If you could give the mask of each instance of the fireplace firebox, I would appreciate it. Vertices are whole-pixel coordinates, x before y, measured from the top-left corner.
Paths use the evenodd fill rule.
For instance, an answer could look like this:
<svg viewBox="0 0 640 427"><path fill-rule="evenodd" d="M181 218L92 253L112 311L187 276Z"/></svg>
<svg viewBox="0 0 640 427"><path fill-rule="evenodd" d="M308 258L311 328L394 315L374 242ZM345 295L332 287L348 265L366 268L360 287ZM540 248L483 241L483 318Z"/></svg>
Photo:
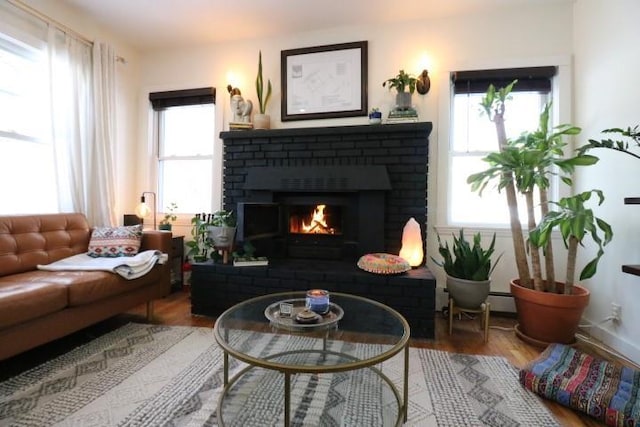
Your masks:
<svg viewBox="0 0 640 427"><path fill-rule="evenodd" d="M258 251L269 257L352 260L368 252L382 251L384 246L385 192L391 189L385 166L333 167L301 167L280 168L275 171L271 168L249 168L244 189L250 191L248 198L253 202L239 202L237 208L240 224L239 241L251 241ZM265 224L264 210L250 208L260 204L273 206L278 215L270 217L279 224ZM279 233L260 233L252 235L248 231L256 228L257 224L262 224L266 229L279 230Z"/></svg>

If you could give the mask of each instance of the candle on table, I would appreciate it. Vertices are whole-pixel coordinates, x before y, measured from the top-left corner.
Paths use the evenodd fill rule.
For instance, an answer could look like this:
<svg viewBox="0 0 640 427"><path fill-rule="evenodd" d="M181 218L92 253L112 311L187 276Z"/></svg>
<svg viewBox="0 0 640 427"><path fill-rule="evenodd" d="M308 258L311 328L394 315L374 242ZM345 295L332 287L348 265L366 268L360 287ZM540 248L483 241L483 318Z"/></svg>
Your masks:
<svg viewBox="0 0 640 427"><path fill-rule="evenodd" d="M324 314L328 312L329 308L329 292L325 290L317 289L312 289L307 292L306 299L306 307L312 311L319 314Z"/></svg>

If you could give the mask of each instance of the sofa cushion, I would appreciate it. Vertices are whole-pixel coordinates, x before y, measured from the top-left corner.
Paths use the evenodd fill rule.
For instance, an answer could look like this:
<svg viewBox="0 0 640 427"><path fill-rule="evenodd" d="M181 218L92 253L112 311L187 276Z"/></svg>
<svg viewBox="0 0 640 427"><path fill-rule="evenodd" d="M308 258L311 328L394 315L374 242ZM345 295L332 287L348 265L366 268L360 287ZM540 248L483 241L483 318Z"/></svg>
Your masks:
<svg viewBox="0 0 640 427"><path fill-rule="evenodd" d="M63 286L68 296L68 306L72 307L92 303L114 296L128 292L147 285L160 279L160 267L154 267L151 271L141 278L130 280L125 279L114 273L102 271L43 271L39 270L31 273L34 277L39 277L39 281L48 283L57 286Z"/></svg>
<svg viewBox="0 0 640 427"><path fill-rule="evenodd" d="M141 245L142 233L142 225L136 225L132 226L112 227L97 227L93 230L90 241L88 245L88 255L94 257L112 257L133 256L137 254Z"/></svg>
<svg viewBox="0 0 640 427"><path fill-rule="evenodd" d="M0 298L1 302L0 317L0 329L14 325L64 309L68 304L68 288L63 285L53 285L39 274L33 275L29 272L6 276L0 278Z"/></svg>
<svg viewBox="0 0 640 427"><path fill-rule="evenodd" d="M29 215L19 216L0 216L0 276L25 272L36 269L37 264L47 264L74 255L86 252L90 234L90 228L84 215L77 213L70 213L66 214Z"/></svg>

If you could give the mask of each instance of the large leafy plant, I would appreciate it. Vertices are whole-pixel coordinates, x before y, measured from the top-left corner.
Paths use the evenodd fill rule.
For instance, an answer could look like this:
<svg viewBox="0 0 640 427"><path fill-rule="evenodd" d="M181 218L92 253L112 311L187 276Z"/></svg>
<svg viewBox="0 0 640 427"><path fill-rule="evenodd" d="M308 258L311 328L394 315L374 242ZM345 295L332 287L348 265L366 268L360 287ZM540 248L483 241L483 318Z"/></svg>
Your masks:
<svg viewBox="0 0 640 427"><path fill-rule="evenodd" d="M589 143L579 148L577 152L584 153L590 149L599 148L605 148L617 151L622 152L638 159L640 159L640 155L637 154L629 150L629 143L628 139L631 139L639 149L640 147L640 131L638 125L637 125L632 128L628 127L627 129L617 128L606 129L601 132L608 134L617 134L627 139L623 140L618 139L614 140L610 138L599 140L590 139Z"/></svg>
<svg viewBox="0 0 640 427"><path fill-rule="evenodd" d="M488 155L483 160L489 164L487 169L469 176L467 182L471 184L472 190L482 192L490 182L500 191L505 191L510 218L510 223L519 281L521 285L541 291L557 292L556 285L553 249L548 234L556 226L562 231L571 230L579 244L583 244L582 238L588 234L595 238L600 249L610 241L612 236L611 228L605 222L590 215L580 215L586 210L584 203L592 192L602 196L601 190L594 190L556 202L549 202L550 176L558 175L565 184L571 184L571 175L577 167L595 164L599 158L580 152L572 157L566 157L563 150L568 146L564 138L580 134L580 128L567 124L549 128L550 104L545 107L540 115L538 130L524 133L515 139L507 139L504 124L504 116L506 105L516 80L505 87L497 90L491 85L482 101L482 107L495 126L499 150ZM528 231L537 230L533 239L526 239L520 222L517 197L517 193L523 194L526 204ZM572 273L575 269L576 255L570 251L567 261L567 274L565 279L564 294L571 294L573 284ZM585 267L581 274L581 280L594 276L601 254L600 250L598 256ZM541 222L539 229L536 221L534 195L538 191ZM568 211L562 217L549 211L550 204ZM542 271L542 261L544 257L546 278ZM602 238L598 233L598 229L605 234ZM531 262L531 271L529 267L528 256Z"/></svg>
<svg viewBox="0 0 640 427"><path fill-rule="evenodd" d="M492 266L492 257L495 251L495 241L496 237L495 232L488 248L484 249L481 242L481 233L476 233L473 237L473 245L466 240L463 229L460 229L458 238L453 234L453 245L452 249L447 241L443 243L439 235L437 236L439 247L438 251L442 257L442 261L438 261L431 257L435 263L443 268L448 275L457 278L474 281L485 281L490 279L490 276L502 255L501 254Z"/></svg>

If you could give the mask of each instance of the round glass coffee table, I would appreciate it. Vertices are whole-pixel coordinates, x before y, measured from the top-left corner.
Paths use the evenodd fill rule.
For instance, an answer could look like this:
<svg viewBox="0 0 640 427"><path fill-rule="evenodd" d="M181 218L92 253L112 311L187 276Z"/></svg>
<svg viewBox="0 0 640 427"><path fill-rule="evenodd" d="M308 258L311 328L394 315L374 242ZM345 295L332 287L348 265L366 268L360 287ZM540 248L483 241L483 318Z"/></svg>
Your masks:
<svg viewBox="0 0 640 427"><path fill-rule="evenodd" d="M403 316L384 304L362 297L338 293L330 293L330 311L313 323L299 323L291 317L304 308L305 292L288 292L262 296L242 302L225 311L217 320L214 327L215 340L223 348L224 388L219 399L217 413L218 425L323 425L341 421L351 425L384 425L401 426L407 417L410 327ZM404 350L401 369L389 368L395 376L395 381L382 371L389 360ZM395 384L402 382L401 393Z"/></svg>

